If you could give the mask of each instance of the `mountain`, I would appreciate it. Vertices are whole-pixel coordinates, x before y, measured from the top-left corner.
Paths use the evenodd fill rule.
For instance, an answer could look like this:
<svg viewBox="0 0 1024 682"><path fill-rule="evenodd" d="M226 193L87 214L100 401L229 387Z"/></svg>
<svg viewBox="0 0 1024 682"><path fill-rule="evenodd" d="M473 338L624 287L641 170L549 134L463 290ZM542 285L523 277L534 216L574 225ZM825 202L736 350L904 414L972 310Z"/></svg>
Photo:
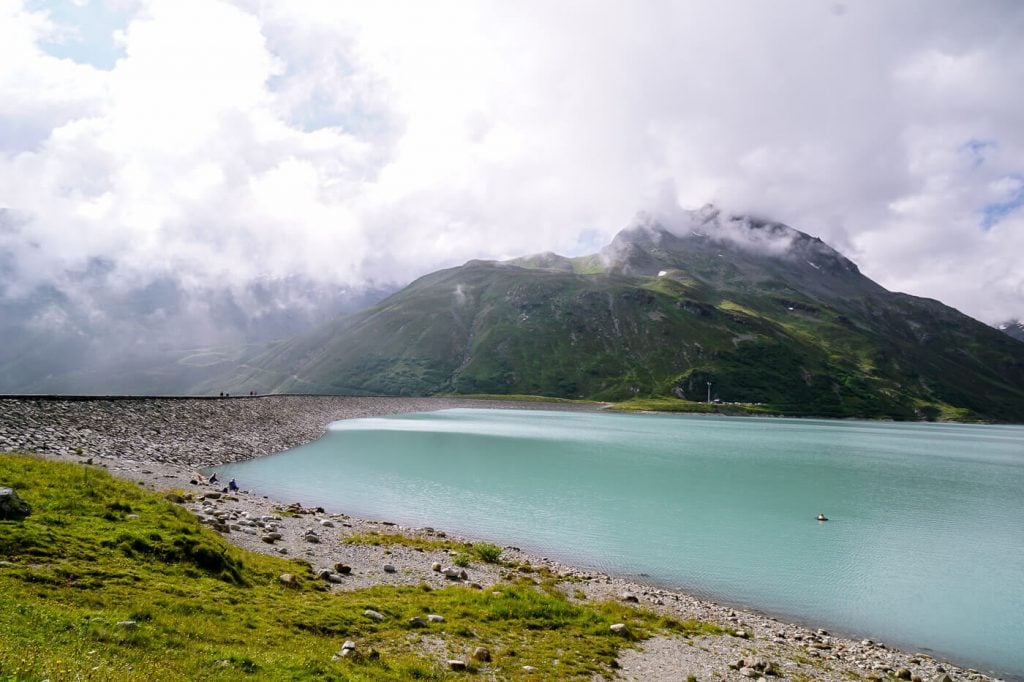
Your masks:
<svg viewBox="0 0 1024 682"><path fill-rule="evenodd" d="M5 281L0 277L0 319L3 323L4 341L0 346L0 393L113 394L169 395L187 393L192 386L213 374L232 370L243 359L264 351L268 342L288 338L332 319L379 302L394 290L351 290L298 277L255 281L241 287L223 286L192 290L169 276L132 287L115 281L116 264L96 262L86 272L75 275L73 287L41 286L15 296L5 294ZM0 248L0 275L3 275L4 253Z"/></svg>
<svg viewBox="0 0 1024 682"><path fill-rule="evenodd" d="M549 253L502 262L477 261L424 276L372 308L332 322L275 347L219 382L224 390L358 394L525 394L606 400L664 396L701 401L711 397L726 402L761 403L768 409L788 414L906 418L969 418L1024 421L1024 344L937 301L890 292L861 274L855 264L820 240L782 224L757 218L726 216L711 207L669 218L642 217L597 254L572 259Z"/></svg>
<svg viewBox="0 0 1024 682"><path fill-rule="evenodd" d="M998 328L1010 336L1021 341L1024 341L1024 320L1011 320L999 325Z"/></svg>

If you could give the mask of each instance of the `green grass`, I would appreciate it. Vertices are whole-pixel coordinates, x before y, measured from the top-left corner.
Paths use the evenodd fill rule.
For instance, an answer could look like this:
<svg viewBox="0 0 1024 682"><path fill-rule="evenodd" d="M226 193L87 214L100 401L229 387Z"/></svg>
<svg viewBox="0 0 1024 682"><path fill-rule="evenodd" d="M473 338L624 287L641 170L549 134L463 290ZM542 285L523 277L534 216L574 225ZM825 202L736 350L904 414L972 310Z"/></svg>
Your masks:
<svg viewBox="0 0 1024 682"><path fill-rule="evenodd" d="M588 679L593 675L608 675L619 649L658 631L694 635L720 632L706 623L674 621L616 603L574 604L561 595L550 578L538 584L529 576L482 591L464 587L381 587L349 592L329 592L314 578L308 563L249 553L227 543L185 511L155 494L95 469L30 457L0 454L0 484L12 486L33 508L33 514L22 521L0 521L0 579L0 680L141 680L196 679L354 680L457 679L466 675L449 672L443 662L450 657L466 658L476 646L487 646L494 660L479 671L504 679L522 678L524 664L539 669L530 679ZM447 621L416 630L407 626L409 617L440 613ZM361 655L353 659L331 660L346 639L355 641ZM610 624L626 622L635 637L628 640L611 634ZM380 624L361 615L369 607L387 616ZM294 587L278 581L283 572L296 576ZM117 624L130 619L138 624L132 629Z"/></svg>
<svg viewBox="0 0 1024 682"><path fill-rule="evenodd" d="M342 540L347 544L356 544L374 546L402 546L429 551L439 550L446 551L467 551L471 543L442 539L427 538L416 536L412 536L397 532L386 532L370 531L368 532L355 533Z"/></svg>
<svg viewBox="0 0 1024 682"><path fill-rule="evenodd" d="M617 411L630 412L639 412L646 411L721 414L775 414L773 410L767 407L758 405L716 404L709 404L705 402L690 401L669 397L656 397L652 398L637 398L613 404L609 409Z"/></svg>

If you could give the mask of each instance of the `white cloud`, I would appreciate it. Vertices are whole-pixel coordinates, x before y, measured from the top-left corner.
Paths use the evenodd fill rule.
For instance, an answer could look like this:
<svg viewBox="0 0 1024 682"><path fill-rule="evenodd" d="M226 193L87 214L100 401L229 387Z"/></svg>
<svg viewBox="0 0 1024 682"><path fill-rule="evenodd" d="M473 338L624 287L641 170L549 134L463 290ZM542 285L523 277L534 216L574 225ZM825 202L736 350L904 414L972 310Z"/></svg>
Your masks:
<svg viewBox="0 0 1024 682"><path fill-rule="evenodd" d="M14 253L17 283L7 285L8 297L41 282L61 283L97 256L116 264L110 282L136 287L155 277L172 275L197 291L217 282L241 287L257 278L298 274L337 283L400 281L475 257L503 257L550 250L571 254L611 237L636 211L653 206L667 192L690 208L712 201L779 220L826 239L886 286L943 300L988 321L1024 313L1021 212L1013 207L1024 171L1024 130L1017 123L1022 106L1024 6L995 0L965 6L955 2L851 4L842 13L814 0L703 2L420 3L193 1L152 0L130 7L130 21L107 31L124 53L109 71L54 58L39 47L59 28L51 16L8 0L0 3L0 120L13 135L0 134L0 202L29 219L0 234L0 249Z"/></svg>

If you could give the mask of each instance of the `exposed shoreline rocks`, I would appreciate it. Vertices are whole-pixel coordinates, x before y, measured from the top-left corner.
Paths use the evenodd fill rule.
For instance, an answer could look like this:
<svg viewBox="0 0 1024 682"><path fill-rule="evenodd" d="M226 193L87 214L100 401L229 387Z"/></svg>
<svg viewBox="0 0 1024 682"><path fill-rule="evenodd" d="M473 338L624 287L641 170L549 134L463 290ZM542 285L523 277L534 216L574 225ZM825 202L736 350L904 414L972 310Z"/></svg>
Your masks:
<svg viewBox="0 0 1024 682"><path fill-rule="evenodd" d="M467 541L430 528L406 528L384 521L367 520L274 500L244 490L227 493L202 481L192 484L199 468L278 452L321 437L327 423L341 419L461 407L498 407L520 409L595 409L584 405L435 398L377 398L270 396L219 400L159 399L110 400L0 399L0 451L27 451L106 468L114 474L162 491L183 491L169 495L235 544L257 552L307 559L330 590L351 590L377 585L430 585L438 588L454 582L487 590L515 571L507 566L474 562L468 567L453 567L451 551L398 544L379 546L344 541L357 534L398 532L418 539ZM651 638L620 654L618 677L627 680L681 680L692 674L699 680L744 680L748 679L867 680L988 680L988 676L919 654L902 652L872 641L846 638L681 593L532 556L513 547L502 548L502 560L560 576L564 593L572 600L618 600L682 619L694 618L718 624L731 634L684 639L667 635ZM483 651L448 652L452 663L479 659ZM338 656L354 652L359 644L346 642ZM616 632L616 636L629 638L629 632Z"/></svg>

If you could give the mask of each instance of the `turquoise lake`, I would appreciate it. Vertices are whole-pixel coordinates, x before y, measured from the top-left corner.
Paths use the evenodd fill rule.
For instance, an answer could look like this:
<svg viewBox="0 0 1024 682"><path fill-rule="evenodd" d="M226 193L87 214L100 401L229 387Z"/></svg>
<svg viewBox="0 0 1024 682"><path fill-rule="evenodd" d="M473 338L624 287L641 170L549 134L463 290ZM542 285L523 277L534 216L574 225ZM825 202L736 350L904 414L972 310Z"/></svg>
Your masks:
<svg viewBox="0 0 1024 682"><path fill-rule="evenodd" d="M487 538L572 564L655 583L857 637L866 637L1024 680L1024 426L1010 426L655 415L519 410L460 409L334 422L320 441L277 455L217 468L221 478L235 477L242 487L285 501L324 506L327 510ZM815 521L821 511L831 520Z"/></svg>

